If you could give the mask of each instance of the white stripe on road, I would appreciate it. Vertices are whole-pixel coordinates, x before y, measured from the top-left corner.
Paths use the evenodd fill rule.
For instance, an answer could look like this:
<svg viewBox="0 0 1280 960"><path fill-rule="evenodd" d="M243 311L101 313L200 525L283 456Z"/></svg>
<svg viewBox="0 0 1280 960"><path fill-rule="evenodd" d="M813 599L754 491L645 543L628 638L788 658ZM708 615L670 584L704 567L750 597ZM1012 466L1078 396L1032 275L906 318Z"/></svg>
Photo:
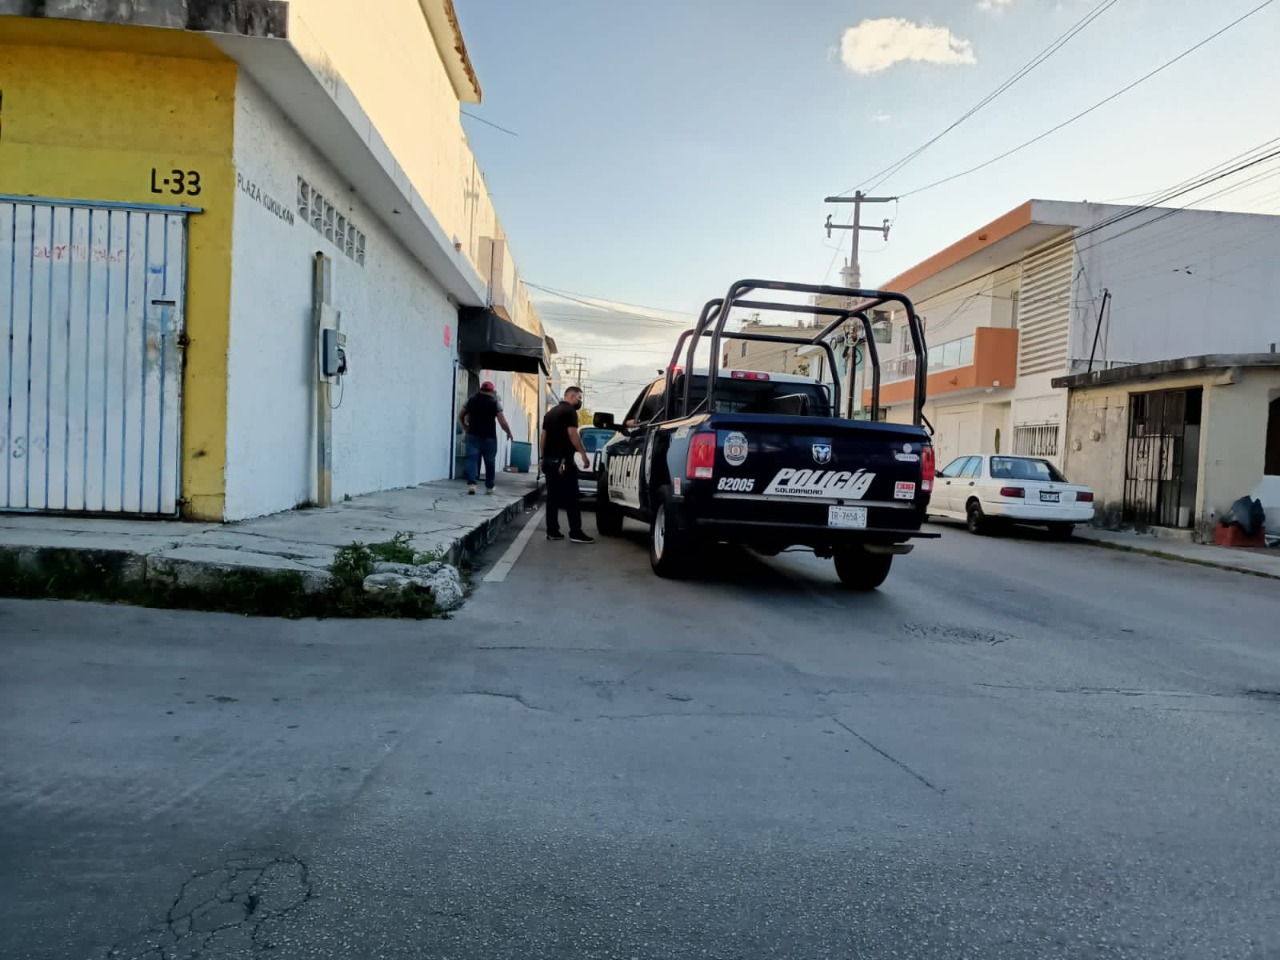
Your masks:
<svg viewBox="0 0 1280 960"><path fill-rule="evenodd" d="M515 540L501 558L485 576L482 582L503 582L511 570L518 561L538 527L537 523L541 508L534 509L525 525Z"/></svg>

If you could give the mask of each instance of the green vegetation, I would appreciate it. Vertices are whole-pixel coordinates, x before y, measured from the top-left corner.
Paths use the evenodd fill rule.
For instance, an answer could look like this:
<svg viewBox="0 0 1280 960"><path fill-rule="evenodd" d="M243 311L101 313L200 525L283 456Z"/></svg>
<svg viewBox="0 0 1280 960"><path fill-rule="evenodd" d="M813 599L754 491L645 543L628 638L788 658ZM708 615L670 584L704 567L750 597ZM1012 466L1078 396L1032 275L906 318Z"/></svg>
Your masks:
<svg viewBox="0 0 1280 960"><path fill-rule="evenodd" d="M57 599L122 603L156 608L197 610L266 617L309 618L397 617L423 619L440 615L433 598L425 589L391 594L367 594L362 583L379 561L420 565L444 558L438 554L416 554L411 545L412 535L403 531L387 541L371 544L354 543L338 550L330 567L331 583L319 592L308 592L304 576L300 572L228 568L200 578L199 582L185 582L171 569L148 569L141 557L121 551L87 551L56 548L0 551L0 595L28 599Z"/></svg>

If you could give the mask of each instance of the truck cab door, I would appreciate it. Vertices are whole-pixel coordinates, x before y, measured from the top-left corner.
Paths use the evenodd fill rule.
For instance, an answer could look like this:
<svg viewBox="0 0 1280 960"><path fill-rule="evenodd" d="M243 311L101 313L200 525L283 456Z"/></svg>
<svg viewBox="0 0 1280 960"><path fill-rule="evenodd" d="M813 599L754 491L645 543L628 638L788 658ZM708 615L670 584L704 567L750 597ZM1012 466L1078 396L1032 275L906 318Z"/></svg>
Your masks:
<svg viewBox="0 0 1280 960"><path fill-rule="evenodd" d="M607 481L610 500L632 510L639 510L642 503L642 481L645 471L644 457L651 428L659 415L665 383L665 379L650 384L636 399L621 426L622 437L609 445Z"/></svg>

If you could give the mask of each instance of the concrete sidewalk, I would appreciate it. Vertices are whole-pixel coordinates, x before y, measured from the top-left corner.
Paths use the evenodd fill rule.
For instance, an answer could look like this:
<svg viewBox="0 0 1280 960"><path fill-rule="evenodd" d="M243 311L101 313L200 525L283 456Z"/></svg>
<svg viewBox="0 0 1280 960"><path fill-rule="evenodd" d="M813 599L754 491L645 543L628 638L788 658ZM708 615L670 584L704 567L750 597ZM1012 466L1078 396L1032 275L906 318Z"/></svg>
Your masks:
<svg viewBox="0 0 1280 960"><path fill-rule="evenodd" d="M328 570L338 548L358 541L366 544L387 541L402 531L411 534L413 547L420 552L437 552L454 565L463 563L498 536L501 529L537 501L542 487L532 474L501 474L494 496L468 496L463 481L435 481L410 488L362 496L327 508L300 509L238 523L218 524L0 514L0 556L15 557L22 566L46 566L50 555L80 554L98 557L134 581L160 576L186 584L199 584L229 570L301 573L307 592L323 591L331 581Z"/></svg>
<svg viewBox="0 0 1280 960"><path fill-rule="evenodd" d="M1113 531L1080 526L1076 528L1075 535L1078 539L1109 548L1142 553L1169 559L1205 565L1260 576L1280 579L1280 548L1263 549L1229 548L1174 538L1124 531Z"/></svg>

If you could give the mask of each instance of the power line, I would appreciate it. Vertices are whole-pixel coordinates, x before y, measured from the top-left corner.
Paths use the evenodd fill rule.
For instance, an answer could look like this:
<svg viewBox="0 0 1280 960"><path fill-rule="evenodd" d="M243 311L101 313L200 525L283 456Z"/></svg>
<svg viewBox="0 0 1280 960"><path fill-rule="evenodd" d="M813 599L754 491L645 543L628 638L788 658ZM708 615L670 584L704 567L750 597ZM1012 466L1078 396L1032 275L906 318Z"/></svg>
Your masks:
<svg viewBox="0 0 1280 960"><path fill-rule="evenodd" d="M519 137L519 134L514 131L499 125L477 115L464 110L460 113L464 116L494 128L513 137Z"/></svg>
<svg viewBox="0 0 1280 960"><path fill-rule="evenodd" d="M1273 159L1280 157L1280 147L1270 152L1241 163L1229 170L1205 177L1199 182L1178 191L1173 196L1165 198L1161 203L1165 202L1169 199L1189 193ZM1091 250L1105 242L1125 236L1139 229L1145 228L1190 208L1192 204L1188 203L1184 206L1166 210L1150 220L1131 228L1098 241L1084 248L1081 253ZM1206 201L1228 191L1222 190L1192 203ZM1080 234L1086 236L1098 231L1093 228ZM1150 206L1143 209L1152 209Z"/></svg>
<svg viewBox="0 0 1280 960"><path fill-rule="evenodd" d="M1247 159L1226 170L1221 169L1222 163L1216 164L1204 172L1154 196L1149 203L1126 208L1085 228L1069 232L1063 238L1039 248L1038 253L1047 253L1057 250L1140 214L1161 209L1160 205L1279 156L1280 148ZM967 278L932 294L923 303L994 275L1020 262L1024 258L1020 256L981 273ZM1171 214L1183 211L1192 204L1163 212L1161 216L1137 225L1133 230L1145 228ZM1275 138L1237 156L1241 157L1256 154L1279 142L1280 138ZM1130 232L1105 238L1085 249L1091 249Z"/></svg>
<svg viewBox="0 0 1280 960"><path fill-rule="evenodd" d="M600 303L608 303L640 310L654 311L660 313L687 313L687 311L675 310L596 297L580 292L562 290L542 285L525 280L525 285L544 292L608 312L625 313L609 307L601 306ZM653 318L672 323L681 323L685 322L663 317Z"/></svg>
<svg viewBox="0 0 1280 960"><path fill-rule="evenodd" d="M911 152L842 194L846 195L868 186L868 190L874 190L954 129L961 125L980 111L1050 58L1072 39L1113 6L1119 0L1103 0L1080 20L986 96L935 136Z"/></svg>
<svg viewBox="0 0 1280 960"><path fill-rule="evenodd" d="M1272 4L1276 0L1265 0L1261 4L1145 75L1081 112L1034 137L976 166L901 194L902 198L913 196L969 175L1009 157L1057 132L1111 102L1172 66L1228 31Z"/></svg>

